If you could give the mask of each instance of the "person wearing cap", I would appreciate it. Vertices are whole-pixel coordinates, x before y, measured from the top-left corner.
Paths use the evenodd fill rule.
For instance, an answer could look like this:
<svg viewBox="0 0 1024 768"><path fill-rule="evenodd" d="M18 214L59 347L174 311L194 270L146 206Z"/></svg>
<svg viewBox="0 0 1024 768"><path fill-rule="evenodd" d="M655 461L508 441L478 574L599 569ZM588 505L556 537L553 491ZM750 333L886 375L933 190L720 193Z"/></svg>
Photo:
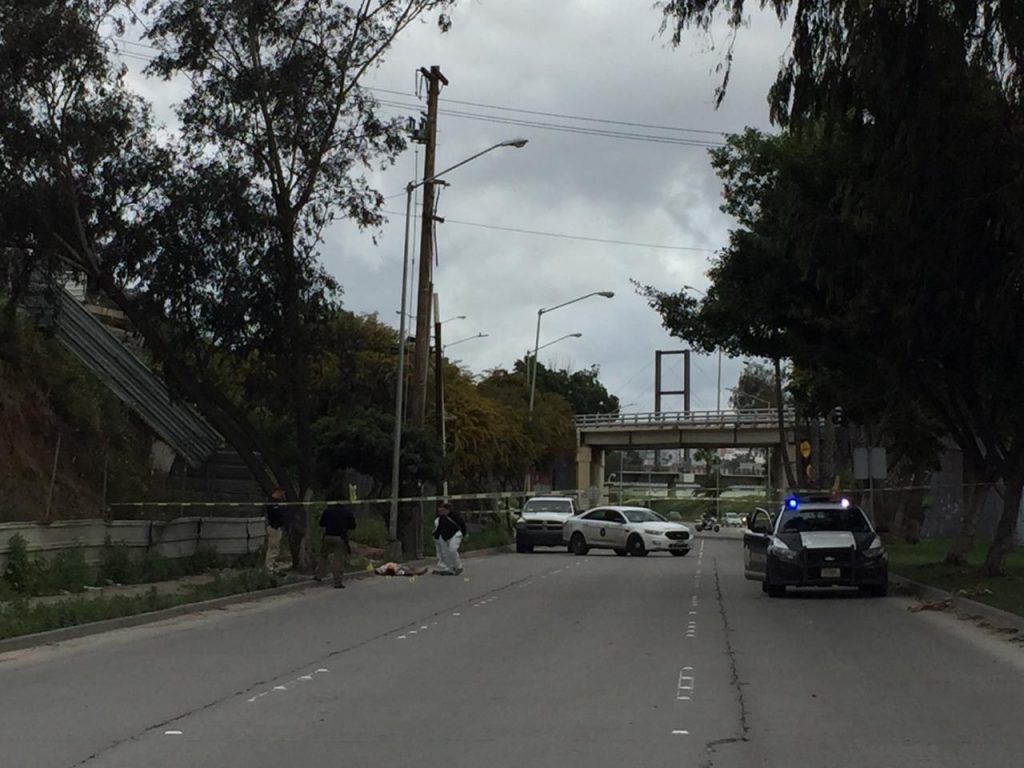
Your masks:
<svg viewBox="0 0 1024 768"><path fill-rule="evenodd" d="M437 509L437 516L434 523L433 535L438 561L434 573L441 574L460 574L463 570L459 552L459 546L466 533L466 525L461 515L451 510L448 502L442 502Z"/></svg>
<svg viewBox="0 0 1024 768"><path fill-rule="evenodd" d="M282 531L287 511L283 504L286 497L284 489L279 487L271 493L272 503L266 506L266 538L265 567L269 570L277 570L277 558L279 553L282 537Z"/></svg>

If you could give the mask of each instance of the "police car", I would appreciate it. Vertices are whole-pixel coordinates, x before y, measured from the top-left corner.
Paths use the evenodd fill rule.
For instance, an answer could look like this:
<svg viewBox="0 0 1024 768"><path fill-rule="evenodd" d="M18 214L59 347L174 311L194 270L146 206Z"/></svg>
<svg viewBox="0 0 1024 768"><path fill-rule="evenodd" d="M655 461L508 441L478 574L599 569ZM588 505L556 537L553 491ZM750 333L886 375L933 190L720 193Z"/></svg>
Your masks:
<svg viewBox="0 0 1024 768"><path fill-rule="evenodd" d="M876 596L886 596L888 589L887 555L877 530L862 510L847 500L814 495L789 497L774 518L767 510L759 508L751 516L744 538L745 577L760 582L763 590L773 597L783 597L787 587L857 587Z"/></svg>
<svg viewBox="0 0 1024 768"><path fill-rule="evenodd" d="M563 529L563 538L570 552L577 555L586 555L591 548L611 549L619 556L643 557L652 552L667 552L676 557L685 556L691 549L692 533L686 524L667 521L659 514L648 508L627 506L608 506L594 508L567 521Z"/></svg>

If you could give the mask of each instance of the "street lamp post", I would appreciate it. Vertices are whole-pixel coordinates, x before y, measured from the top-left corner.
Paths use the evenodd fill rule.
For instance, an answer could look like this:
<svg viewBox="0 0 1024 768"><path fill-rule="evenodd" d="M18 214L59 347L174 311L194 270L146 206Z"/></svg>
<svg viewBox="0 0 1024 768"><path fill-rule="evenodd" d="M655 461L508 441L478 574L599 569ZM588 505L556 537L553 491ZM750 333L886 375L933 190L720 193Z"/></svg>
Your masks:
<svg viewBox="0 0 1024 768"><path fill-rule="evenodd" d="M442 496L448 497L447 460L447 425L446 402L444 395L443 380L443 374L439 372L434 375L439 377L440 394L439 403L440 423L441 427L440 432L442 455L442 459L444 463L444 471L442 479ZM481 338L487 338L489 334L481 332L474 335L450 343L441 347L441 354L438 359L443 359L443 352L452 346L468 341ZM466 319L462 315L459 319Z"/></svg>
<svg viewBox="0 0 1024 768"><path fill-rule="evenodd" d="M498 148L509 147L521 148L527 144L527 139L514 139L495 144L428 178L417 181L410 181L406 186L406 199L405 226L400 313L399 346L397 368L391 482L391 495L389 513L389 537L391 544L391 554L396 557L400 556L398 549L398 506L400 475L400 454L402 430L406 333L406 309L408 282L411 213L414 190L425 184L436 181L442 176Z"/></svg>
<svg viewBox="0 0 1024 768"><path fill-rule="evenodd" d="M722 370L722 351L720 346L717 351L717 380L716 403L716 410L721 412L721 396L722 388L721 384ZM691 285L685 285L683 289L691 290L701 294L706 298L708 294L704 291Z"/></svg>
<svg viewBox="0 0 1024 768"><path fill-rule="evenodd" d="M611 291L601 291L597 292L592 292L569 301L547 308L542 308L538 310L534 352L532 364L532 374L530 378L530 387L529 410L530 414L533 413L538 361L538 354L540 347L539 343L541 320L544 314L549 313L555 310L586 299L595 296L599 296L611 299L615 294Z"/></svg>
<svg viewBox="0 0 1024 768"><path fill-rule="evenodd" d="M483 338L487 338L489 334L481 332L474 335L457 340L443 346L443 349L446 350L453 346L469 341L476 339Z"/></svg>

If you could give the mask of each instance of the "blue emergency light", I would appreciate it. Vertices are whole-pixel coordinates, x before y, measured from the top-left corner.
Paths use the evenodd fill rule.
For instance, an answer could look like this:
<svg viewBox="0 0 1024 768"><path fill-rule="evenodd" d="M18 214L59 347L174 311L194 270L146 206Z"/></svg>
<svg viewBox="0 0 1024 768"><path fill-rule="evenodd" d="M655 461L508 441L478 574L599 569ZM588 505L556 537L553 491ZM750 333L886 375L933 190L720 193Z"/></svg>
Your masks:
<svg viewBox="0 0 1024 768"><path fill-rule="evenodd" d="M799 503L797 498L789 498L786 503L787 507L792 510L797 509Z"/></svg>

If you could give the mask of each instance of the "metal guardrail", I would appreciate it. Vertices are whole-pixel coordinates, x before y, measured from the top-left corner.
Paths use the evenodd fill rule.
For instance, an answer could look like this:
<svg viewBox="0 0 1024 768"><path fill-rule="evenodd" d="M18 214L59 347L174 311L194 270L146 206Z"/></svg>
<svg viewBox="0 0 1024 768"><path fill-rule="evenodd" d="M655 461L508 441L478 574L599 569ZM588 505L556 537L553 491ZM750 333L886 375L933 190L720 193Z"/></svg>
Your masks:
<svg viewBox="0 0 1024 768"><path fill-rule="evenodd" d="M56 335L60 342L87 367L91 370L163 440L168 444L193 467L198 467L223 443L223 439L191 405L173 398L162 379L156 375L63 288L60 292L60 312Z"/></svg>
<svg viewBox="0 0 1024 768"><path fill-rule="evenodd" d="M608 427L646 427L683 426L719 428L765 427L778 425L778 411L774 408L718 411L658 412L578 415L573 419L577 428ZM795 422L795 414L792 408L783 409L783 419L786 426L793 426Z"/></svg>

